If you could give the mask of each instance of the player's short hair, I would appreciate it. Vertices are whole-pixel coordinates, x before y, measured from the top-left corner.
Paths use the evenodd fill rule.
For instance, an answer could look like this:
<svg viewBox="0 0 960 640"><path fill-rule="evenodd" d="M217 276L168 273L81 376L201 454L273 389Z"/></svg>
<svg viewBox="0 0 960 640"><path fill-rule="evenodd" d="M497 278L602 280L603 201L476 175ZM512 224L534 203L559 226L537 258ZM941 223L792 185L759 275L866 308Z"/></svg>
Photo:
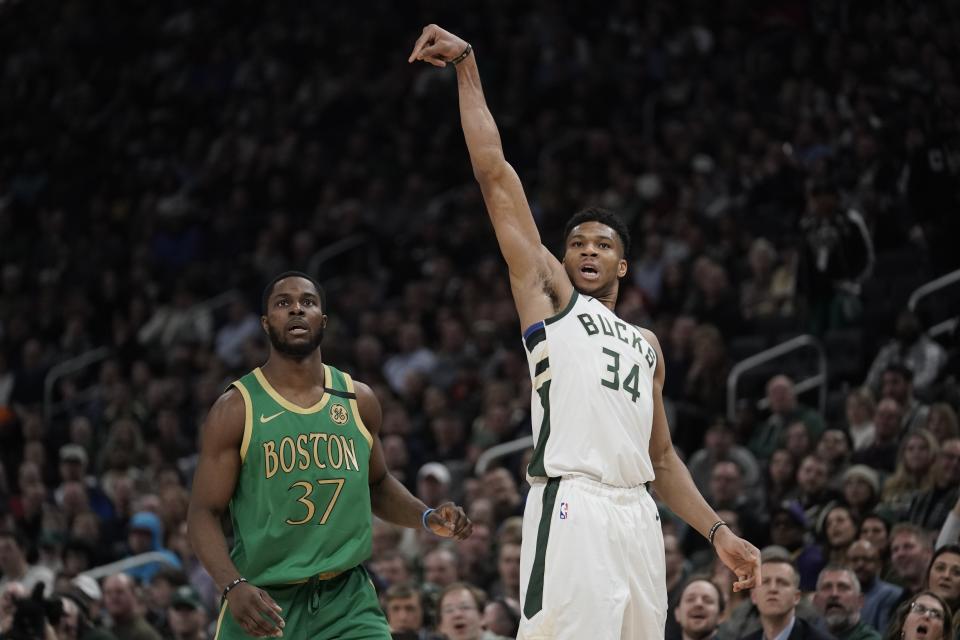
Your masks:
<svg viewBox="0 0 960 640"><path fill-rule="evenodd" d="M321 310L326 314L327 308L325 291L316 279L300 271L293 270L286 271L275 276L265 287L262 293L261 306L261 310L263 314L267 314L268 303L269 299L273 292L275 285L281 280L292 277L297 277L305 279L312 283L316 290L321 302Z"/></svg>
<svg viewBox="0 0 960 640"><path fill-rule="evenodd" d="M907 383L912 383L914 375L912 370L900 362L894 362L889 364L884 368L883 373L884 374L890 373L898 375L904 379Z"/></svg>
<svg viewBox="0 0 960 640"><path fill-rule="evenodd" d="M563 240L565 244L573 229L584 222L597 222L605 225L614 230L620 239L623 246L623 258L629 257L631 247L631 236L625 223L618 215L611 211L597 207L589 207L574 214L567 222L563 234Z"/></svg>

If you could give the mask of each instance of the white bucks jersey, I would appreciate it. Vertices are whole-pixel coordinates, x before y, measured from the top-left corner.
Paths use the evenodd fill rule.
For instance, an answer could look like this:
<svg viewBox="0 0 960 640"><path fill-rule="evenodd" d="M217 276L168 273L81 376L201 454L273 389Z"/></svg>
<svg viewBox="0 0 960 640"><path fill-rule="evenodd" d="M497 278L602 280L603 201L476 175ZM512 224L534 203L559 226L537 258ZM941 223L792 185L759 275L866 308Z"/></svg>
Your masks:
<svg viewBox="0 0 960 640"><path fill-rule="evenodd" d="M559 314L528 328L523 334L533 385L531 408L535 449L528 471L531 476L556 477L568 475L584 476L609 485L629 487L653 481L654 473L649 453L653 413L653 379L657 361L656 351L636 327L624 322L599 301L579 294L575 291L568 305Z"/></svg>

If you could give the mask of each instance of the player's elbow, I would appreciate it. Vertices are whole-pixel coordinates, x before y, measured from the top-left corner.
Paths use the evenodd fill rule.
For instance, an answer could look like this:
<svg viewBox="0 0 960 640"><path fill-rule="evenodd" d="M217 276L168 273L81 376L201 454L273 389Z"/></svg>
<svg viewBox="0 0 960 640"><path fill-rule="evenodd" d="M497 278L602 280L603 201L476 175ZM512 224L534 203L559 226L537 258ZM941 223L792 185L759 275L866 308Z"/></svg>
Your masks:
<svg viewBox="0 0 960 640"><path fill-rule="evenodd" d="M490 150L475 153L471 155L471 162L474 176L477 181L482 187L498 184L506 174L506 170L508 166L504 157L502 151Z"/></svg>

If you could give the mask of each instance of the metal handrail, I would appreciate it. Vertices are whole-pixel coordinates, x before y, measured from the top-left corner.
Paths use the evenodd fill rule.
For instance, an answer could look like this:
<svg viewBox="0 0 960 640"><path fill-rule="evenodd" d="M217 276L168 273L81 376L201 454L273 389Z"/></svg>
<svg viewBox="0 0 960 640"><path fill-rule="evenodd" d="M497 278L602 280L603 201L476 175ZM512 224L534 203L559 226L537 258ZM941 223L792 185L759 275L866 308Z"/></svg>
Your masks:
<svg viewBox="0 0 960 640"><path fill-rule="evenodd" d="M527 448L533 446L534 442L533 435L519 438L515 440L493 446L482 453L479 457L475 465L475 472L478 476L483 474L487 469L492 461L498 458L507 456Z"/></svg>
<svg viewBox="0 0 960 640"><path fill-rule="evenodd" d="M363 245L368 241L368 237L364 234L360 233L348 236L330 244L318 250L310 257L307 267L307 273L315 277L317 277L321 265L328 260L348 251Z"/></svg>
<svg viewBox="0 0 960 640"><path fill-rule="evenodd" d="M944 288L960 281L960 268L928 282L922 285L912 292L908 300L907 306L911 311L915 311L917 305L920 300ZM934 337L952 331L960 318L960 316L954 316L938 323L929 328L927 332L929 336Z"/></svg>
<svg viewBox="0 0 960 640"><path fill-rule="evenodd" d="M45 422L49 423L52 417L53 391L58 380L63 377L77 372L91 365L107 358L113 352L110 347L103 346L85 352L77 356L54 365L48 372L44 379L43 413Z"/></svg>
<svg viewBox="0 0 960 640"><path fill-rule="evenodd" d="M152 551L126 558L90 569L79 574L97 579L123 572L137 567L152 563L159 562L174 567L178 566L171 559L168 553L156 551Z"/></svg>
<svg viewBox="0 0 960 640"><path fill-rule="evenodd" d="M795 382L795 389L798 393L819 387L819 406L821 414L825 412L827 392L827 361L825 351L819 340L811 335L800 335L742 360L733 366L727 378L727 410L728 418L732 423L736 418L736 395L737 383L744 372L767 363L796 350L807 348L812 348L817 352L819 372L817 375ZM757 404L760 409L767 407L765 400Z"/></svg>

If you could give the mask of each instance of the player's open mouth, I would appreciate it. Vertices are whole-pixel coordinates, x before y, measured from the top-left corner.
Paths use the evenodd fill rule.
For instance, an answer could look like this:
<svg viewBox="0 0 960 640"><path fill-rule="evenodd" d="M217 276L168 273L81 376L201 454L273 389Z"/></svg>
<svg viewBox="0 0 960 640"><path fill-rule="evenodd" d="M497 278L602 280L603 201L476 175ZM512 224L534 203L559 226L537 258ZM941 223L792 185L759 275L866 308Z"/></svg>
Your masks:
<svg viewBox="0 0 960 640"><path fill-rule="evenodd" d="M928 633L928 627L924 624L920 624L919 626L918 624L916 631L917 631L917 635L922 637L926 637Z"/></svg>
<svg viewBox="0 0 960 640"><path fill-rule="evenodd" d="M585 279L592 280L599 278L599 272L595 266L589 265L582 265L580 268L580 273Z"/></svg>

